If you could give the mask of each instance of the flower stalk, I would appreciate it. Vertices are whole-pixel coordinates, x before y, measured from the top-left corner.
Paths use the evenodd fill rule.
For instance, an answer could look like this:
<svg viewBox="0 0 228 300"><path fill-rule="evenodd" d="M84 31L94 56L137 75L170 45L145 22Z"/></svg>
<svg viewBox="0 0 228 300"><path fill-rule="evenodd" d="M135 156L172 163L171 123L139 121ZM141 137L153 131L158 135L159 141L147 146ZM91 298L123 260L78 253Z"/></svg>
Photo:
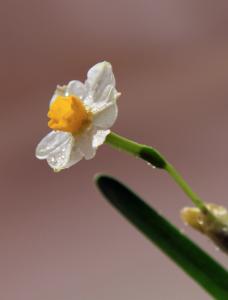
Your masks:
<svg viewBox="0 0 228 300"><path fill-rule="evenodd" d="M106 138L105 143L110 145L115 148L122 150L142 159L153 165L154 167L158 168L165 169L167 163L164 157L155 149L146 145L140 144L119 135L115 133L111 132Z"/></svg>
<svg viewBox="0 0 228 300"><path fill-rule="evenodd" d="M194 192L193 192L191 188L188 184L172 165L155 149L151 147L141 144L135 142L125 138L112 132L106 137L105 143L110 145L115 148L122 150L140 158L148 162L157 168L164 169L174 180L185 193L198 208L205 214L209 217L213 219L214 217L207 207L203 200Z"/></svg>

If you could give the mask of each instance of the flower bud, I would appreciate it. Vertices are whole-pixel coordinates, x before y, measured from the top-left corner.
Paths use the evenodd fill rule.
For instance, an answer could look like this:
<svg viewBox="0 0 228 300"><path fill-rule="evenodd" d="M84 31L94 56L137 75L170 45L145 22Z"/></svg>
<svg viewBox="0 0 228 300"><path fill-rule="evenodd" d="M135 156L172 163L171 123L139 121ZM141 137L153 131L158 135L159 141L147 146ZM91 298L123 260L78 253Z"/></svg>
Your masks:
<svg viewBox="0 0 228 300"><path fill-rule="evenodd" d="M197 230L206 235L221 249L228 254L228 213L227 209L221 206L214 204L207 204L206 206L211 213L211 216L205 211L203 211L196 207L191 207L193 208L187 207L183 208L181 212L181 217L184 222L192 227Z"/></svg>

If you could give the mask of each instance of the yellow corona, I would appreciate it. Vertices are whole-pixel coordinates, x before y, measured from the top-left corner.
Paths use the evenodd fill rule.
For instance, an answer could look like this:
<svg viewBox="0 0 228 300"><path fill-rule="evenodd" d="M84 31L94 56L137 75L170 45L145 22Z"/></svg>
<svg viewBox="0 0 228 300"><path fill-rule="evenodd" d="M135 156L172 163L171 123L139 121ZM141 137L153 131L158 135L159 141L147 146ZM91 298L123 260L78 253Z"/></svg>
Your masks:
<svg viewBox="0 0 228 300"><path fill-rule="evenodd" d="M81 133L84 129L90 125L92 116L91 112L87 110L84 104L81 99L75 96L57 96L56 98L50 106L48 113L49 120L48 125L51 129L56 130L62 131L69 132L75 135Z"/></svg>

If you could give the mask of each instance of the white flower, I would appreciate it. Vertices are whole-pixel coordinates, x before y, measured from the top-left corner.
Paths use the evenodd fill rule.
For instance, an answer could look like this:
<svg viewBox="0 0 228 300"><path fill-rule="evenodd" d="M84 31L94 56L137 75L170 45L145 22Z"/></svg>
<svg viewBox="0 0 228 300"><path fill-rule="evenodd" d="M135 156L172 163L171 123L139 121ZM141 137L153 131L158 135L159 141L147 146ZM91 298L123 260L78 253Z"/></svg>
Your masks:
<svg viewBox="0 0 228 300"><path fill-rule="evenodd" d="M39 159L46 159L51 168L57 171L70 167L80 161L83 157L88 160L95 156L97 148L104 143L106 137L110 132L109 128L113 125L117 117L118 111L116 101L120 94L115 88L115 79L112 70L111 64L107 62L101 62L92 67L88 72L87 79L84 84L79 81L70 81L67 85L62 87L58 86L51 100L48 115L50 119L48 123L49 127L54 129L41 140L36 149L36 157Z"/></svg>

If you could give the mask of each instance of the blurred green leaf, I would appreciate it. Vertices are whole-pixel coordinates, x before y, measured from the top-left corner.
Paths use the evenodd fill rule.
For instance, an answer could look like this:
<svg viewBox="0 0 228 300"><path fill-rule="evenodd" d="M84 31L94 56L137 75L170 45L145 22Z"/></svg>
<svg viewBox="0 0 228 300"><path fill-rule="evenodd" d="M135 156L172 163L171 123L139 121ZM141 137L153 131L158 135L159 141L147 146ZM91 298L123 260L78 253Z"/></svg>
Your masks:
<svg viewBox="0 0 228 300"><path fill-rule="evenodd" d="M168 221L149 206L134 193L118 181L108 176L101 175L96 178L97 186L112 205L116 208L149 239L153 242L167 255L209 293L216 299L223 300L228 300L228 272L217 262L182 233Z"/></svg>

